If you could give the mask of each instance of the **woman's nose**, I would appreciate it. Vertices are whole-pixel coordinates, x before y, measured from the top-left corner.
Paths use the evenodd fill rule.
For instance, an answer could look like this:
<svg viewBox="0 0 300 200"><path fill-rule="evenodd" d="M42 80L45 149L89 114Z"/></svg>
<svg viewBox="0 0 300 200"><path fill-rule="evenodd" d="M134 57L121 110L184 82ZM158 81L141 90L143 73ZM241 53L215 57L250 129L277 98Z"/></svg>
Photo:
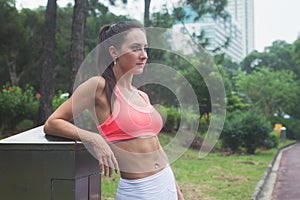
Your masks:
<svg viewBox="0 0 300 200"><path fill-rule="evenodd" d="M141 52L141 56L140 54L141 58L147 59L148 57L148 49L142 49Z"/></svg>

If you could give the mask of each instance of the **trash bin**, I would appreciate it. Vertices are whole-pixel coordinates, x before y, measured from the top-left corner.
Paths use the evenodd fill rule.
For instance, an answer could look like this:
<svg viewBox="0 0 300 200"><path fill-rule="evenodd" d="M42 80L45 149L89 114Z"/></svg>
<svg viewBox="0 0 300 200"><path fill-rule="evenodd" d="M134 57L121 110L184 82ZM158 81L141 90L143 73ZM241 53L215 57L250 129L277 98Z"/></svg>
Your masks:
<svg viewBox="0 0 300 200"><path fill-rule="evenodd" d="M280 140L281 142L285 142L286 138L286 127L282 127L281 129L280 136Z"/></svg>
<svg viewBox="0 0 300 200"><path fill-rule="evenodd" d="M101 200L101 176L97 160L88 152L82 143L65 139L52 139L51 141L45 137L42 126L36 128L16 135L2 140L0 140L0 199L7 200L97 200Z"/></svg>

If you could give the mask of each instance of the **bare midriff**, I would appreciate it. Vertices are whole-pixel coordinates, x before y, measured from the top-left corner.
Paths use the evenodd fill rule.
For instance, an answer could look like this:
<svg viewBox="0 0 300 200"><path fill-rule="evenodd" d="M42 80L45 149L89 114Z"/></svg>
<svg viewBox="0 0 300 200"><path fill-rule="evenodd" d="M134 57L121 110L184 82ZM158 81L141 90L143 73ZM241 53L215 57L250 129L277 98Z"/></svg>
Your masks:
<svg viewBox="0 0 300 200"><path fill-rule="evenodd" d="M168 161L167 157L162 148L158 140L157 136L151 136L147 137L140 137L128 140L117 142L109 145L114 153L119 165L121 177L125 179L135 179L144 178L155 174L163 169L168 165Z"/></svg>

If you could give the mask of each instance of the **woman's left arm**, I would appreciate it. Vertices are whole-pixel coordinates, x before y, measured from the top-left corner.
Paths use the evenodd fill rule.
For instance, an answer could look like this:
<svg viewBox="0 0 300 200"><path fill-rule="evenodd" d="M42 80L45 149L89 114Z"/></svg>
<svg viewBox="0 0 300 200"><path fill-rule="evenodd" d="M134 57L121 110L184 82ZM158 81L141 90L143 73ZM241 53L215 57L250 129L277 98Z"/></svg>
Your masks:
<svg viewBox="0 0 300 200"><path fill-rule="evenodd" d="M176 181L175 180L176 188L177 192L178 200L184 200L184 198L180 188Z"/></svg>

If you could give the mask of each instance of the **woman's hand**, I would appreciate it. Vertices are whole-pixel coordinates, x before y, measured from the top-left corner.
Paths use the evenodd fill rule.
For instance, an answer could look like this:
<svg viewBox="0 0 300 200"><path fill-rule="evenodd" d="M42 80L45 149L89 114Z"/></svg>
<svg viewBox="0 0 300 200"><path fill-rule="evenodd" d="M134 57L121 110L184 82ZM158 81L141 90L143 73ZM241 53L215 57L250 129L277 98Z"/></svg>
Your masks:
<svg viewBox="0 0 300 200"><path fill-rule="evenodd" d="M108 176L111 177L113 173L113 170L115 170L115 173L118 173L119 169L117 161L113 152L109 146L102 137L98 134L91 133L88 138L88 142L85 142L85 145L99 162L100 172L102 173L104 167L104 176L110 175Z"/></svg>
<svg viewBox="0 0 300 200"><path fill-rule="evenodd" d="M177 192L178 200L184 200L184 198L180 188L178 184L177 185L177 181L176 183L175 181L176 187Z"/></svg>
<svg viewBox="0 0 300 200"><path fill-rule="evenodd" d="M114 154L110 148L106 143L102 143L101 145L98 145L94 147L94 151L96 152L97 158L99 162L100 172L102 173L104 167L104 176L107 176L107 173L111 178L114 169L116 174L117 174L119 169L117 161Z"/></svg>

